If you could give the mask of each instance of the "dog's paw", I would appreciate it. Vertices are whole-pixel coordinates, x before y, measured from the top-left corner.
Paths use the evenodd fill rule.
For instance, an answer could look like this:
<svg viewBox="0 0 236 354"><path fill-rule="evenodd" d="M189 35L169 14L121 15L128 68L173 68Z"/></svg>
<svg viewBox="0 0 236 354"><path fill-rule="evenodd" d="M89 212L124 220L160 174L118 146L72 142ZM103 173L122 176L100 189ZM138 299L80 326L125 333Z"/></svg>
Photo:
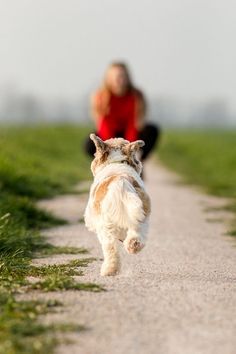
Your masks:
<svg viewBox="0 0 236 354"><path fill-rule="evenodd" d="M118 274L119 270L119 266L116 264L108 264L104 262L102 265L101 270L101 276L113 276Z"/></svg>
<svg viewBox="0 0 236 354"><path fill-rule="evenodd" d="M124 242L124 246L127 252L131 254L135 254L141 251L144 246L144 242L143 244L138 238L133 238L129 239L126 239Z"/></svg>

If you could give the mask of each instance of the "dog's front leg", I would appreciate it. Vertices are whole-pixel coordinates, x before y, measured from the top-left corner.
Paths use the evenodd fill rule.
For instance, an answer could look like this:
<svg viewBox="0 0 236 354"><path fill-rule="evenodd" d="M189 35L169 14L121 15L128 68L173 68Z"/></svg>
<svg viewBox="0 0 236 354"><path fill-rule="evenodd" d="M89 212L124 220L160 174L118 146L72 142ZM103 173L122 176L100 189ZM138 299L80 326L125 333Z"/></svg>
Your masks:
<svg viewBox="0 0 236 354"><path fill-rule="evenodd" d="M111 234L111 230L103 230L103 234L100 238L101 243L104 257L104 261L101 268L101 275L103 276L114 275L118 273L120 268L120 262L116 238Z"/></svg>

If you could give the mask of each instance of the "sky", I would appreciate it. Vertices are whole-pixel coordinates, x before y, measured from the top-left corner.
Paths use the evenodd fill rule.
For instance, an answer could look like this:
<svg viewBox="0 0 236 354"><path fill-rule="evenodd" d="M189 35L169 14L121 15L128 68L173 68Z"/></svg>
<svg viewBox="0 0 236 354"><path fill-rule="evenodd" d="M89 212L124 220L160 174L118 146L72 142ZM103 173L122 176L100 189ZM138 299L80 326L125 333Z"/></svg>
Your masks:
<svg viewBox="0 0 236 354"><path fill-rule="evenodd" d="M236 113L236 0L67 0L0 0L0 90L9 85L16 85L20 90L45 97L63 97L68 99L83 96L96 87L102 79L105 68L110 61L115 59L124 60L129 63L135 83L150 96L155 97L167 95L187 100L205 100L219 98L225 99Z"/></svg>

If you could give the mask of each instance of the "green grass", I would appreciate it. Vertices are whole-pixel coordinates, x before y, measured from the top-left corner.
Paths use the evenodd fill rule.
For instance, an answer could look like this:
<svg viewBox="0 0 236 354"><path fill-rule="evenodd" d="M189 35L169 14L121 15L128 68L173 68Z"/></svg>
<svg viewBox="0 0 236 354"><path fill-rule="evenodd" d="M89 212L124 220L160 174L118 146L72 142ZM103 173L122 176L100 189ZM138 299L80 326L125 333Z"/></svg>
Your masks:
<svg viewBox="0 0 236 354"><path fill-rule="evenodd" d="M15 294L31 287L26 277L32 275L40 278L37 287L42 290L57 288L61 290L71 289L96 291L101 290L96 284L89 284L77 283L71 275L82 275L82 271L78 267L86 266L90 260L83 260L65 265L33 267L29 264L33 256L49 255L61 253L82 254L87 252L84 248L56 247L48 244L40 234L40 229L66 223L37 208L35 203L38 199L51 197L60 193L65 193L73 191L73 185L79 181L90 177L89 160L82 151L82 145L85 137L88 133L89 129L76 126L43 126L39 127L22 127L0 128L0 354L37 353L52 353L56 342L55 336L48 334L64 329L54 326L41 326L37 321L38 316L50 310L46 304L39 304L35 302L23 302L15 300ZM73 328L69 324L67 328Z"/></svg>
<svg viewBox="0 0 236 354"><path fill-rule="evenodd" d="M10 193L6 193L0 189L0 207L1 215L10 214L11 218L15 220L13 221L20 224L28 229L32 229L47 228L51 226L67 223L65 221L55 217L39 209L35 206L34 201L25 196L24 197L15 195Z"/></svg>
<svg viewBox="0 0 236 354"><path fill-rule="evenodd" d="M58 224L59 220L36 208L32 202L40 198L51 197L57 194L71 191L71 186L79 181L90 177L89 164L89 160L83 152L82 147L84 139L89 130L85 128L70 126L45 126L41 127L15 128L1 128L0 133L0 216L9 212L14 220L27 228L44 228L54 224Z"/></svg>
<svg viewBox="0 0 236 354"><path fill-rule="evenodd" d="M60 246L55 246L48 244L47 244L45 248L41 250L40 254L44 256L59 254L87 254L88 252L88 250L82 247L78 247Z"/></svg>
<svg viewBox="0 0 236 354"><path fill-rule="evenodd" d="M15 195L25 196L33 198L38 198L49 197L64 192L79 180L86 179L91 175L88 168L89 162L82 149L83 144L83 140L89 130L86 128L70 126L45 126L41 127L21 128L9 128L1 129L0 138L0 178L2 189Z"/></svg>
<svg viewBox="0 0 236 354"><path fill-rule="evenodd" d="M236 131L167 131L163 136L162 143L158 152L161 159L167 166L184 176L184 180L189 183L201 186L207 192L217 196L230 198L229 203L225 208L230 210L236 213ZM230 233L236 236L236 230L233 229Z"/></svg>
<svg viewBox="0 0 236 354"><path fill-rule="evenodd" d="M80 268L78 271L78 268L85 267L94 260L94 258L86 258L82 259L79 259L73 260L68 263L64 264L58 264L60 265L55 264L51 265L33 266L28 267L26 275L29 276L37 277L50 276L54 275L57 276L79 276L83 275L83 273Z"/></svg>
<svg viewBox="0 0 236 354"><path fill-rule="evenodd" d="M42 290L46 292L52 291L69 290L79 290L97 292L104 291L105 289L99 285L92 283L79 283L73 278L69 276L65 275L64 275L53 274L48 276L44 279L43 280L36 283L31 286L32 289L37 289Z"/></svg>
<svg viewBox="0 0 236 354"><path fill-rule="evenodd" d="M38 302L40 301L16 301L13 296L10 296L1 294L0 301L2 311L1 311L0 334L0 354L11 354L13 353L32 354L51 353L59 341L57 336L58 332L63 331L63 332L80 331L84 329L82 326L71 324L60 324L42 325L36 321L37 317L49 312L54 312L57 307L63 305L56 301Z"/></svg>

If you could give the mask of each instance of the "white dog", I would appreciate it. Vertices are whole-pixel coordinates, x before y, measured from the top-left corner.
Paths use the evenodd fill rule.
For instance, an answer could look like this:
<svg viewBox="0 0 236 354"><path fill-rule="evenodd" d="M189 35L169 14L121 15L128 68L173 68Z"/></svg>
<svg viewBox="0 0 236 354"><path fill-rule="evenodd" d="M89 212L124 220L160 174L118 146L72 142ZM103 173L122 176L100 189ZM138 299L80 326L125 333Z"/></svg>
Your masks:
<svg viewBox="0 0 236 354"><path fill-rule="evenodd" d="M96 233L102 246L104 257L104 261L101 270L101 275L115 275L119 270L120 264L117 243L118 240L122 241L127 252L131 254L137 253L144 247L148 223L148 217L150 213L150 200L145 190L143 181L140 176L142 169L142 165L137 156L140 147L145 144L141 139L134 142L130 142L121 138L116 138L103 141L93 133L89 136L95 142L96 150L95 157L91 165L91 169L94 176L94 181L91 187L89 199L85 213L85 223L88 229Z"/></svg>

